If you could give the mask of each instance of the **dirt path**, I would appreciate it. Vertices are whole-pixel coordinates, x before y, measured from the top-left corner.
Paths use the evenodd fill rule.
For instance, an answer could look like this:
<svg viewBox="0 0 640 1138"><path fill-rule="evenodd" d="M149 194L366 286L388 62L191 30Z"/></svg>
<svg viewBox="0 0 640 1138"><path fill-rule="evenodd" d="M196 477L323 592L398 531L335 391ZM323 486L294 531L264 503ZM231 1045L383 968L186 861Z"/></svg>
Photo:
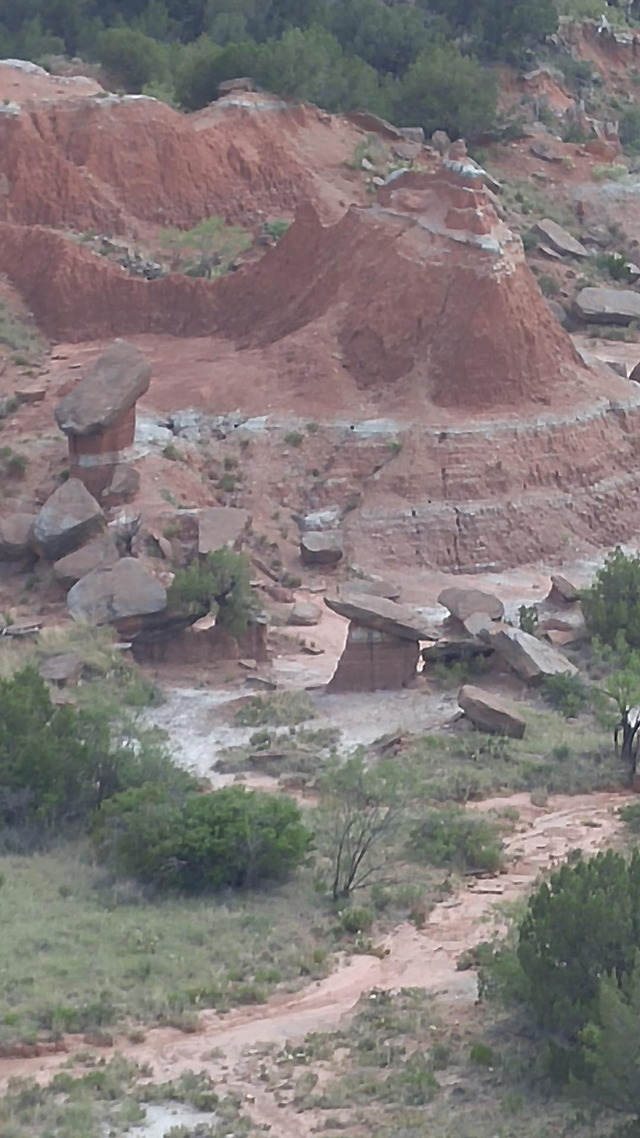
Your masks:
<svg viewBox="0 0 640 1138"><path fill-rule="evenodd" d="M419 987L437 994L441 1000L463 1006L476 1000L475 973L457 970L456 963L462 951L487 938L500 916L495 906L524 897L540 872L562 860L575 847L589 854L614 842L619 826L615 811L626 801L622 794L600 793L591 795L553 797L545 807L534 807L525 793L488 800L476 805L479 810L515 808L520 814L514 832L506 841L509 871L493 879L471 880L454 896L435 906L423 930L403 923L384 941L385 957L362 955L343 958L332 975L294 994L278 994L264 1006L240 1009L227 1015L203 1012L200 1032L189 1036L172 1029L151 1029L144 1042L134 1045L122 1038L116 1042L117 1050L140 1062L149 1062L158 1080L177 1077L185 1069L207 1070L212 1077L255 1094L240 1070L242 1054L262 1042L282 1046L288 1041L301 1039L308 1033L334 1030L354 1008L362 994L373 988ZM0 1082L17 1075L43 1079L69 1058L67 1053L0 1061ZM279 1134L304 1134L298 1123L285 1131L281 1112ZM69 1052L81 1044L71 1036L66 1042ZM259 1095L253 1106L256 1119L260 1111Z"/></svg>

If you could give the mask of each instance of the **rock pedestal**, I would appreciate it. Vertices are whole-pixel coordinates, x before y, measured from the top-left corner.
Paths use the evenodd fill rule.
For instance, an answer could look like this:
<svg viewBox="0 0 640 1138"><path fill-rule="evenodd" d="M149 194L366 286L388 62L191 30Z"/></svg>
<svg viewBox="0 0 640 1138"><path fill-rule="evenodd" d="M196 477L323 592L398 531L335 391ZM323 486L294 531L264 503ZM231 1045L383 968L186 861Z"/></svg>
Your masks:
<svg viewBox="0 0 640 1138"><path fill-rule="evenodd" d="M58 427L68 436L71 477L80 479L94 496L111 505L124 499L126 492L118 494L117 486L127 486L127 480L116 477L122 466L126 466L127 452L134 440L136 419L135 406L137 399L148 390L152 368L140 350L117 339L91 367L75 388L60 401L55 412Z"/></svg>
<svg viewBox="0 0 640 1138"><path fill-rule="evenodd" d="M351 621L345 647L335 672L327 688L328 692L394 690L407 687L415 679L419 654L419 642L367 627Z"/></svg>

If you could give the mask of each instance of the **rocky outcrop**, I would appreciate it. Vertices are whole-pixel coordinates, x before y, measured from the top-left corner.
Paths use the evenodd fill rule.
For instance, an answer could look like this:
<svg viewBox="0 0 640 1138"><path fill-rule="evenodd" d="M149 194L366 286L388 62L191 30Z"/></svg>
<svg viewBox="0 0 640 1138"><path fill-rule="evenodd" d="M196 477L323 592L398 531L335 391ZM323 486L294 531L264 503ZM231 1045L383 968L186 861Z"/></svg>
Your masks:
<svg viewBox="0 0 640 1138"><path fill-rule="evenodd" d="M110 504L115 504L118 473L126 463L127 451L133 442L135 433L135 405L139 397L148 390L151 373L150 362L140 350L117 339L94 363L73 390L62 398L56 407L55 416L59 427L68 438L71 475L81 479L90 491L98 497L108 488Z"/></svg>
<svg viewBox="0 0 640 1138"><path fill-rule="evenodd" d="M266 621L260 619L251 623L242 635L236 638L224 628L214 624L206 628L201 628L196 625L185 628L172 628L170 623L156 625L148 634L144 629L133 639L132 650L135 660L140 663L167 664L176 664L184 666L204 666L223 660L238 660L246 657L263 664L269 659L267 641L268 627Z"/></svg>
<svg viewBox="0 0 640 1138"><path fill-rule="evenodd" d="M201 557L223 548L235 549L239 546L251 523L250 515L247 510L231 507L207 507L200 510L198 516L198 552Z"/></svg>
<svg viewBox="0 0 640 1138"><path fill-rule="evenodd" d="M112 624L118 625L133 618L153 617L164 611L167 603L166 591L160 582L145 570L138 560L124 557L115 564L96 569L85 576L72 587L67 598L68 611L73 619L95 625Z"/></svg>
<svg viewBox="0 0 640 1138"><path fill-rule="evenodd" d="M552 604L572 604L580 599L580 593L577 587L565 577L559 574L551 575L551 588L546 600Z"/></svg>
<svg viewBox="0 0 640 1138"><path fill-rule="evenodd" d="M481 731L520 739L525 735L526 721L518 712L507 703L493 694L471 685L464 685L459 691L458 702L461 709L472 724Z"/></svg>
<svg viewBox="0 0 640 1138"><path fill-rule="evenodd" d="M640 293L627 289L589 287L581 290L575 299L574 305L577 315L586 322L604 324L614 324L626 326L632 321L640 319Z"/></svg>
<svg viewBox="0 0 640 1138"><path fill-rule="evenodd" d="M103 530L105 523L103 511L81 481L75 478L70 478L54 491L35 518L32 529L31 542L36 552L46 560L57 561L74 551Z"/></svg>
<svg viewBox="0 0 640 1138"><path fill-rule="evenodd" d="M561 256L568 256L580 259L589 257L588 250L568 232L555 222L549 219L543 219L533 226L531 232L536 238Z"/></svg>
<svg viewBox="0 0 640 1138"><path fill-rule="evenodd" d="M56 581L65 588L69 589L79 580L94 570L115 563L119 558L119 552L114 538L110 532L103 532L78 549L55 562L53 566L53 574Z"/></svg>
<svg viewBox="0 0 640 1138"><path fill-rule="evenodd" d="M489 641L498 656L522 679L528 683L537 683L549 676L565 673L572 675L578 674L578 668L563 655L550 645L519 629L505 626L489 634Z"/></svg>
<svg viewBox="0 0 640 1138"><path fill-rule="evenodd" d="M438 597L438 603L448 609L451 615L461 622L465 622L474 614L481 613L489 617L491 621L500 621L504 615L504 605L496 596L476 589L453 587L448 587L441 591Z"/></svg>
<svg viewBox="0 0 640 1138"><path fill-rule="evenodd" d="M395 690L406 688L415 680L419 653L418 641L352 622L349 627L346 644L334 674L327 688L328 692Z"/></svg>
<svg viewBox="0 0 640 1138"><path fill-rule="evenodd" d="M390 636L415 642L422 640L436 640L438 635L428 621L415 610L384 598L353 596L347 597L325 597L324 603L332 611L368 629L383 632Z"/></svg>
<svg viewBox="0 0 640 1138"><path fill-rule="evenodd" d="M333 567L341 561L344 555L341 535L336 532L311 531L302 535L300 543L300 553L303 564L312 566L317 565L328 567Z"/></svg>

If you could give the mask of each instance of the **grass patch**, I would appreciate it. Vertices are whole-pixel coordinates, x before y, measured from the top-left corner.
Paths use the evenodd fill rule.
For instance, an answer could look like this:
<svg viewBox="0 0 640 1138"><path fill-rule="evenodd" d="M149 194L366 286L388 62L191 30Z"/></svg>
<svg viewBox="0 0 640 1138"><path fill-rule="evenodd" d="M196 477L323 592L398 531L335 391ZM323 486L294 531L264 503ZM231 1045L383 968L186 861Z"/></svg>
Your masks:
<svg viewBox="0 0 640 1138"><path fill-rule="evenodd" d="M34 362L42 353L44 349L44 344L37 331L29 319L10 307L6 301L0 300L0 345L5 346L24 360L26 366Z"/></svg>
<svg viewBox="0 0 640 1138"><path fill-rule="evenodd" d="M0 1044L68 1031L112 1030L138 1024L169 1024L193 1031L199 1010L208 1006L223 1010L235 1005L261 1002L282 982L294 988L303 977L324 975L324 953L318 953L326 931L310 875L301 873L292 884L268 892L239 894L223 900L155 899L129 880L114 881L91 863L85 844L72 844L28 857L1 856L3 933L0 955Z"/></svg>
<svg viewBox="0 0 640 1138"><path fill-rule="evenodd" d="M208 1075L186 1071L177 1080L163 1084L151 1084L146 1081L152 1073L150 1067L135 1064L118 1055L109 1061L88 1055L84 1058L85 1074L72 1074L64 1070L56 1074L46 1086L39 1086L32 1080L12 1079L5 1096L0 1102L0 1125L3 1138L87 1138L117 1138L131 1133L131 1128L142 1135L148 1132L144 1128L148 1105L179 1104L189 1111L183 1116L194 1122L195 1129L179 1127L168 1132L182 1138L203 1134L210 1138L218 1138L231 1133L238 1138L255 1133L250 1120L241 1113L239 1097L228 1095L220 1097Z"/></svg>
<svg viewBox="0 0 640 1138"><path fill-rule="evenodd" d="M287 691L268 695L251 697L235 714L235 723L239 726L294 726L312 719L317 715L313 702L305 692Z"/></svg>
<svg viewBox="0 0 640 1138"><path fill-rule="evenodd" d="M247 745L227 749L216 763L216 769L224 774L256 770L273 777L285 775L299 776L304 784L315 777L325 766L327 759L335 754L340 738L340 732L338 728L327 727L314 730L302 727L292 727L282 730L264 729L254 732Z"/></svg>
<svg viewBox="0 0 640 1138"><path fill-rule="evenodd" d="M591 714L585 714L572 724L556 712L524 703L522 709L527 722L527 732L522 740L505 739L473 731L443 736L424 736L411 740L403 758L416 780L420 797L431 802L464 802L504 791L545 790L550 793L578 793L625 786L628 773L616 758L610 734Z"/></svg>

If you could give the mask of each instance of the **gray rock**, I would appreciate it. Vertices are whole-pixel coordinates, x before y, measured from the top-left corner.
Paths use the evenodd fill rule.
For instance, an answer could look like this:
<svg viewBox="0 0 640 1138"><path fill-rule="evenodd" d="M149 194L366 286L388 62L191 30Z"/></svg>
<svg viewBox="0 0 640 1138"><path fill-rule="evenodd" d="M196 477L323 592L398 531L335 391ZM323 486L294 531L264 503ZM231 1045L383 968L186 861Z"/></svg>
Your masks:
<svg viewBox="0 0 640 1138"><path fill-rule="evenodd" d="M342 559L344 554L341 534L336 531L331 532L311 531L303 534L300 543L300 552L302 561L306 565L317 565L332 566L338 564Z"/></svg>
<svg viewBox="0 0 640 1138"><path fill-rule="evenodd" d="M95 362L86 375L70 393L62 398L55 410L55 416L59 427L67 435L85 436L103 432L116 423L124 413L134 406L139 397L148 390L152 365L141 350L117 339Z"/></svg>
<svg viewBox="0 0 640 1138"><path fill-rule="evenodd" d="M472 685L464 685L459 691L458 702L461 709L475 727L486 732L521 739L525 733L526 723L520 714L507 703L492 694Z"/></svg>
<svg viewBox="0 0 640 1138"><path fill-rule="evenodd" d="M16 513L0 520L0 559L16 561L22 560L31 554L30 541L35 516L30 514Z"/></svg>
<svg viewBox="0 0 640 1138"><path fill-rule="evenodd" d="M400 132L407 141L416 143L423 145L425 141L425 133L423 127L400 127Z"/></svg>
<svg viewBox="0 0 640 1138"><path fill-rule="evenodd" d="M486 635L496 653L519 677L528 683L541 682L545 677L565 673L572 675L578 674L578 668L564 656L550 645L519 629L504 626Z"/></svg>
<svg viewBox="0 0 640 1138"><path fill-rule="evenodd" d="M530 152L537 157L550 162L560 162L565 156L565 149L563 143L551 137L546 138L540 137L532 142L530 146Z"/></svg>
<svg viewBox="0 0 640 1138"><path fill-rule="evenodd" d="M297 601L294 605L289 615L288 620L288 625L307 626L318 625L322 615L322 611L320 607L312 602L301 601Z"/></svg>
<svg viewBox="0 0 640 1138"><path fill-rule="evenodd" d="M577 258L585 258L589 256L587 249L568 232L555 222L549 219L543 219L535 224L532 228L531 233L554 251L562 256L571 256Z"/></svg>
<svg viewBox="0 0 640 1138"><path fill-rule="evenodd" d="M551 588L547 599L551 602L571 604L579 600L580 594L578 588L564 576L556 574L551 576Z"/></svg>
<svg viewBox="0 0 640 1138"><path fill-rule="evenodd" d="M594 323L628 325L631 321L640 319L640 293L627 289L588 287L580 291L575 300L575 309L578 316L585 321Z"/></svg>
<svg viewBox="0 0 640 1138"><path fill-rule="evenodd" d="M166 591L160 582L150 575L135 558L123 558L114 564L94 570L77 582L70 591L67 598L68 610L73 619L96 625L114 623L131 617L148 616L162 612L166 607Z"/></svg>
<svg viewBox="0 0 640 1138"><path fill-rule="evenodd" d="M354 578L341 584L338 589L340 597L361 596L376 596L395 601L399 599L401 592L400 587L381 578L374 577L370 578Z"/></svg>
<svg viewBox="0 0 640 1138"><path fill-rule="evenodd" d="M32 545L41 557L53 561L57 561L78 548L101 531L105 524L104 515L99 505L79 479L69 479L54 491L34 520L32 532Z"/></svg>
<svg viewBox="0 0 640 1138"><path fill-rule="evenodd" d="M359 596L333 598L325 597L325 605L332 611L364 627L404 639L416 641L423 640L438 640L438 634L420 613L411 608L383 598Z"/></svg>
<svg viewBox="0 0 640 1138"><path fill-rule="evenodd" d="M461 587L451 586L442 590L438 597L438 602L449 610L452 616L464 622L475 613L483 613L487 615L494 621L500 621L504 615L504 606L498 597L480 590Z"/></svg>
<svg viewBox="0 0 640 1138"><path fill-rule="evenodd" d="M68 589L88 573L103 566L113 564L120 558L115 539L111 533L105 532L98 535L82 547L68 554L53 565L53 575L57 582Z"/></svg>
<svg viewBox="0 0 640 1138"><path fill-rule="evenodd" d="M233 507L207 507L199 511L198 518L198 552L202 557L223 548L235 549L251 524L251 517L246 510Z"/></svg>
<svg viewBox="0 0 640 1138"><path fill-rule="evenodd" d="M546 298L545 302L549 311L560 324L564 326L567 322L567 313L560 303L552 299Z"/></svg>

